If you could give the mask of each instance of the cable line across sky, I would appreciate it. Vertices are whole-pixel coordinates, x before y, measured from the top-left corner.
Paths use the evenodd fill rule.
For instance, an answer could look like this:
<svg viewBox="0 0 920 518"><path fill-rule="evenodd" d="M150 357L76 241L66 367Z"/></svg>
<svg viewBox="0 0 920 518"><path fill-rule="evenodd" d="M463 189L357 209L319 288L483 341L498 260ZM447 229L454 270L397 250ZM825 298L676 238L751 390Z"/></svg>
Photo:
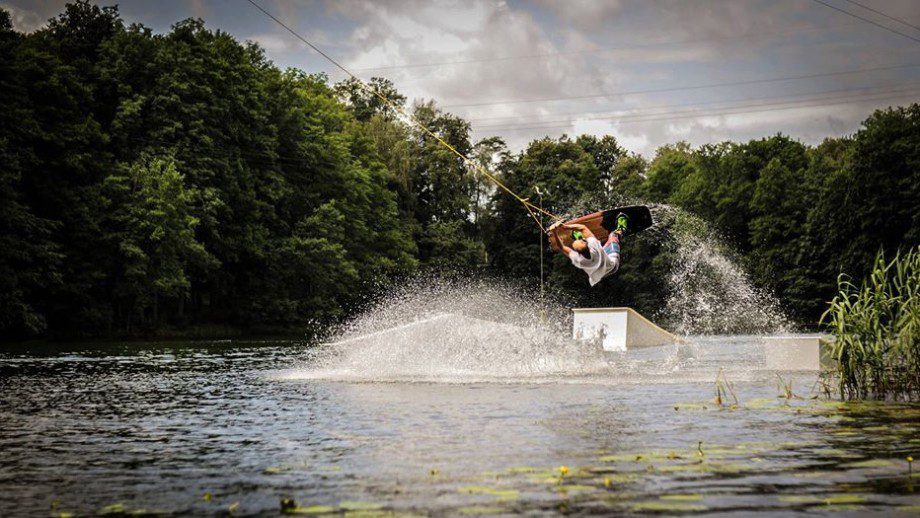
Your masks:
<svg viewBox="0 0 920 518"><path fill-rule="evenodd" d="M778 103L774 106L766 105L755 107L742 107L732 110L724 110L708 112L672 113L651 117L622 118L614 117L573 119L566 123L558 124L542 125L535 123L530 125L484 126L476 127L476 131L516 131L540 129L546 129L567 128L580 121L611 121L620 124L633 124L647 122L665 121L701 117L715 117L753 113L784 111L796 109L838 105L859 102L901 99L914 97L920 93L920 88L893 94L875 94L858 97L833 98L797 104L789 103Z"/></svg>
<svg viewBox="0 0 920 518"><path fill-rule="evenodd" d="M617 97L653 93L664 93L734 86L743 86L809 79L832 77L863 73L915 68L920 67L920 64L900 64L888 66L852 69L848 70L820 73L724 82L720 82L686 86L669 87L601 93L572 96L549 97L530 99L512 99L493 101L444 105L442 108L456 108L548 102Z"/></svg>
<svg viewBox="0 0 920 518"><path fill-rule="evenodd" d="M252 5L281 26L294 36L356 81L360 88L368 94L378 98L396 112L400 114L459 158L466 164L474 169L491 181L499 188L516 199L525 209L541 230L546 231L542 219L538 214L542 214L548 216L554 220L560 220L558 216L529 201L512 190L499 179L485 168L459 151L444 139L429 128L417 118L376 90L366 85L362 80L333 58L324 52L279 19L266 10L254 0L246 0Z"/></svg>

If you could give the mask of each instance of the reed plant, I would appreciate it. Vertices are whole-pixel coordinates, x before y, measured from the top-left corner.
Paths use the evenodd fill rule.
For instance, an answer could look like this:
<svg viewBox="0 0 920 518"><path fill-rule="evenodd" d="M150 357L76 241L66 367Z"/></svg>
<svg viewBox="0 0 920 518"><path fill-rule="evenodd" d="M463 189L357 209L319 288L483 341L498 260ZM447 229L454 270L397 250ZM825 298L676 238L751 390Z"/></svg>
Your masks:
<svg viewBox="0 0 920 518"><path fill-rule="evenodd" d="M920 247L904 253L899 253L889 262L881 252L877 255L871 273L858 286L842 275L838 279L838 293L820 320L834 337L833 356L836 360L841 396L847 399L920 399Z"/></svg>

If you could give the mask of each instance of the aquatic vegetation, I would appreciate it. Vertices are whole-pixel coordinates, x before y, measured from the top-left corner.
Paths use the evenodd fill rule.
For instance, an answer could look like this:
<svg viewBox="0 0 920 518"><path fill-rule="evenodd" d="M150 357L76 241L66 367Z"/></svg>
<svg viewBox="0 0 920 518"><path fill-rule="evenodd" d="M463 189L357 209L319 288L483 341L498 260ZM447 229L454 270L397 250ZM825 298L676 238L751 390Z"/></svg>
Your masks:
<svg viewBox="0 0 920 518"><path fill-rule="evenodd" d="M646 502L640 502L631 506L632 511L650 511L667 513L686 512L692 512L707 511L707 506L696 504L662 501L650 501Z"/></svg>
<svg viewBox="0 0 920 518"><path fill-rule="evenodd" d="M323 514L335 512L336 508L326 505L314 505L305 507L297 506L282 510L286 514Z"/></svg>
<svg viewBox="0 0 920 518"><path fill-rule="evenodd" d="M305 507L294 507L293 509L289 509L284 512L295 514L322 514L335 512L335 507L330 506L326 505L310 505Z"/></svg>
<svg viewBox="0 0 920 518"><path fill-rule="evenodd" d="M495 506L468 506L457 509L457 513L464 515L489 515L500 514L507 511L504 508Z"/></svg>
<svg viewBox="0 0 920 518"><path fill-rule="evenodd" d="M795 394L792 388L792 382L784 380L777 372L776 376L779 384L778 387L780 391L779 397L785 398L786 400L799 399L804 399L796 394Z"/></svg>
<svg viewBox="0 0 920 518"><path fill-rule="evenodd" d="M729 407L733 409L738 408L739 402L732 383L728 381L725 376L724 369L720 367L715 383L716 393L714 404L719 407L723 407L723 400L725 395L730 395L733 400L733 404Z"/></svg>
<svg viewBox="0 0 920 518"><path fill-rule="evenodd" d="M824 505L836 505L864 503L865 499L863 496L854 494L835 494L826 496L822 495L779 495L778 500L785 503Z"/></svg>
<svg viewBox="0 0 920 518"><path fill-rule="evenodd" d="M127 510L126 506L122 503L114 503L106 506L99 510L99 514L103 515L108 514L124 514Z"/></svg>
<svg viewBox="0 0 920 518"><path fill-rule="evenodd" d="M514 489L500 489L484 486L466 486L458 489L458 492L462 493L487 495L497 497L499 501L507 501L517 499L519 496L519 491Z"/></svg>
<svg viewBox="0 0 920 518"><path fill-rule="evenodd" d="M569 472L569 468L563 465L558 468L559 473L559 477L558 484L562 484L563 480Z"/></svg>
<svg viewBox="0 0 920 518"><path fill-rule="evenodd" d="M284 472L289 471L292 469L290 466L274 466L263 469L263 474L275 474Z"/></svg>
<svg viewBox="0 0 920 518"><path fill-rule="evenodd" d="M99 515L132 516L161 516L171 514L166 511L162 510L138 508L130 508L123 503L119 503L111 504L103 507L96 513ZM61 517L73 515L70 513L59 513L57 516Z"/></svg>
<svg viewBox="0 0 920 518"><path fill-rule="evenodd" d="M585 485L581 484L565 484L563 485L558 485L556 488L557 491L561 493L580 492L596 491L598 488L594 486Z"/></svg>
<svg viewBox="0 0 920 518"><path fill-rule="evenodd" d="M324 505L317 505L301 506L293 499L288 498L281 501L281 513L286 514L309 515L327 515L332 514L341 515L343 512L345 516L353 518L380 518L398 516L404 516L404 513L396 513L383 509L383 505L374 503L354 501L344 501L339 503L338 506Z"/></svg>
<svg viewBox="0 0 920 518"><path fill-rule="evenodd" d="M838 280L838 293L821 319L834 337L833 356L836 360L840 392L845 398L856 399L903 399L913 400L920 397L920 247L904 254L898 253L891 261L887 261L882 253L877 254L873 270L858 287L843 275Z"/></svg>
<svg viewBox="0 0 920 518"><path fill-rule="evenodd" d="M380 510L383 506L379 504L367 502L353 501L344 501L339 503L339 508L346 511L375 511Z"/></svg>
<svg viewBox="0 0 920 518"><path fill-rule="evenodd" d="M663 495L659 498L663 500L676 501L702 501L702 495L698 494L671 494L669 495Z"/></svg>

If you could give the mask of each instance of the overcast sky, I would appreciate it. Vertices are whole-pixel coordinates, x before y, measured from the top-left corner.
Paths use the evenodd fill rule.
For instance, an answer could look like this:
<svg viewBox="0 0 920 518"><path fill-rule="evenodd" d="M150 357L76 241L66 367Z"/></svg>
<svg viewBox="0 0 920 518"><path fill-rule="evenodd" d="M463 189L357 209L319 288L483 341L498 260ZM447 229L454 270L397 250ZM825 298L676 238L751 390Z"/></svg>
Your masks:
<svg viewBox="0 0 920 518"><path fill-rule="evenodd" d="M499 134L516 150L535 137L583 134L612 134L628 149L651 158L659 145L685 140L695 145L724 140L747 140L781 132L812 144L826 137L851 134L873 109L916 101L920 95L920 0L715 0L711 1L639 0L464 0L435 2L415 0L255 0L361 77L386 76L410 99L435 99L440 106L471 121L476 138ZM344 76L244 0L123 0L118 2L123 18L165 32L178 20L199 16L211 27L261 44L275 64L327 72L334 81ZM0 0L0 5L12 13L17 30L33 31L62 10L63 0Z"/></svg>

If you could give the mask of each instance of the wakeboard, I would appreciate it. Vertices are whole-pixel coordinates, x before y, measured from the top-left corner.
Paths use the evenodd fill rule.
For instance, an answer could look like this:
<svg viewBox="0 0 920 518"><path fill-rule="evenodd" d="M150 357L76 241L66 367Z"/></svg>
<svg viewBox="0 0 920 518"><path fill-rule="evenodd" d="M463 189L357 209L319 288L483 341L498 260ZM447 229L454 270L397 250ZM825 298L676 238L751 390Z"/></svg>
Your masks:
<svg viewBox="0 0 920 518"><path fill-rule="evenodd" d="M623 236L629 236L643 231L654 225L650 209L644 205L634 205L610 209L589 214L567 221L567 224L579 224L586 225L602 244L616 228L616 221L618 214L623 213L629 218L629 224ZM560 231L559 236L564 245L570 246L575 239L569 231ZM560 249L555 239L550 237L549 241L553 250L559 251Z"/></svg>

